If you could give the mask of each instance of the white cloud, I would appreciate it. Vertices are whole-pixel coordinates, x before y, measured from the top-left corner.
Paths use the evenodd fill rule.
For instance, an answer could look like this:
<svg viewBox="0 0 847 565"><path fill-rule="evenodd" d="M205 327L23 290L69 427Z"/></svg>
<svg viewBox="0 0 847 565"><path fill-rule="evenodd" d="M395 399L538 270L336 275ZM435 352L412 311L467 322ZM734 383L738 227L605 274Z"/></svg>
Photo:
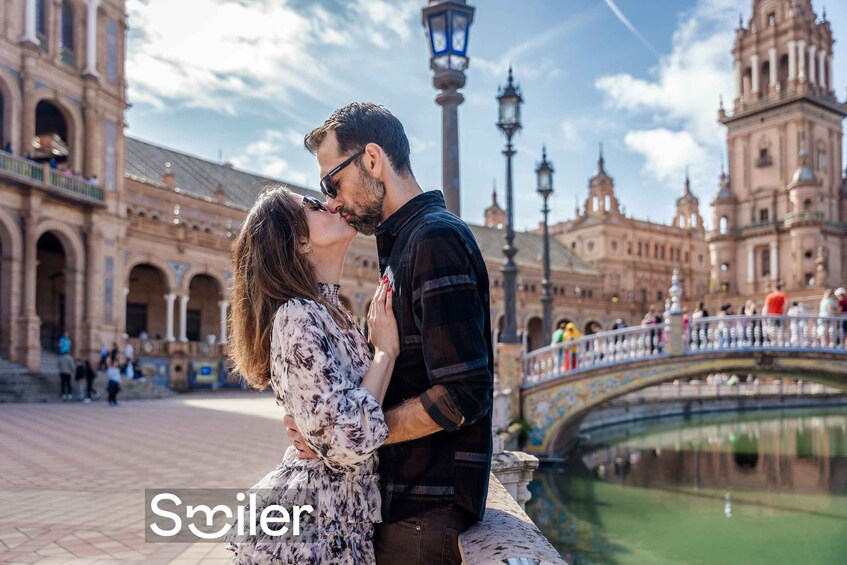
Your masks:
<svg viewBox="0 0 847 565"><path fill-rule="evenodd" d="M130 27L127 67L131 101L160 108L173 104L210 109L234 115L245 105L258 100L272 102L280 109L304 97L328 103L326 93L343 94L348 87L342 82L334 80L329 68L333 62L333 49L348 48L369 41L384 47L395 47L412 35L412 8L419 9L414 0L393 4L381 0L361 1L331 12L315 3L295 10L290 0L253 0L249 3L231 0L127 0Z"/></svg>
<svg viewBox="0 0 847 565"><path fill-rule="evenodd" d="M368 22L368 32L365 36L378 47L388 48L396 39L391 37L385 32L390 32L401 40L406 40L412 37L415 30L420 29L420 17L421 3L415 0L394 1L378 0L357 0L352 9L361 17L361 22Z"/></svg>
<svg viewBox="0 0 847 565"><path fill-rule="evenodd" d="M266 130L261 139L249 143L244 149L243 153L233 158L232 163L239 168L258 172L271 177L280 178L284 175L289 178L295 173L289 170L289 162L281 156L286 152L290 150L289 145L293 143L293 130L282 131L276 130Z"/></svg>
<svg viewBox="0 0 847 565"><path fill-rule="evenodd" d="M412 154L418 154L422 153L435 146L434 142L425 140L412 134L408 134L408 138L410 145L410 150Z"/></svg>
<svg viewBox="0 0 847 565"><path fill-rule="evenodd" d="M724 150L724 129L717 121L718 98L722 94L727 101L733 98L730 50L733 43L737 14L737 4L732 0L700 0L695 7L681 18L673 35L671 54L662 57L652 74L655 78L639 78L626 73L602 76L594 84L605 97L606 104L616 110L630 111L631 130L625 137L626 146L645 157L643 172L661 183L669 183L674 190L681 188L685 165L691 166L692 190L709 194L715 182L720 153ZM644 116L653 123L653 127L644 127Z"/></svg>
<svg viewBox="0 0 847 565"><path fill-rule="evenodd" d="M672 131L662 128L652 130L632 131L626 134L624 141L627 147L643 155L645 159L644 171L658 180L665 183L682 186L685 168L690 166L692 175L699 176L707 171L703 171L703 165L706 160L707 152L694 138L688 131Z"/></svg>

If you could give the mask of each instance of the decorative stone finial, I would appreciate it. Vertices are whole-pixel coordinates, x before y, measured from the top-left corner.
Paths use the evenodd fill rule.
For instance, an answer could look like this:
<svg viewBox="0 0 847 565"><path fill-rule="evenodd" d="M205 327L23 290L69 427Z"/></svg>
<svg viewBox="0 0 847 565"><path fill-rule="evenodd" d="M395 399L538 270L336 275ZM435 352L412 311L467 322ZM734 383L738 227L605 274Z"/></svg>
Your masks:
<svg viewBox="0 0 847 565"><path fill-rule="evenodd" d="M680 299L682 291L679 281L679 271L675 268L673 272L671 284L669 291L671 303L670 306L670 314L673 315L681 314Z"/></svg>

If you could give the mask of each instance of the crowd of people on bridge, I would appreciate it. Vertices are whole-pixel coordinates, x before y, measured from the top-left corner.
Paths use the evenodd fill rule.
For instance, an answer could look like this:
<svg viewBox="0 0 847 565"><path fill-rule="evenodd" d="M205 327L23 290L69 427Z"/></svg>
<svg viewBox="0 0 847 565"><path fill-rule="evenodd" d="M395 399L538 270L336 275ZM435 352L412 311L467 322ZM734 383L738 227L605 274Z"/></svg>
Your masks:
<svg viewBox="0 0 847 565"><path fill-rule="evenodd" d="M694 349L706 348L708 339L713 339L719 347L730 345L731 334L737 340L741 335L752 341L775 339L777 328L786 327L788 331L783 334L793 345L800 342L803 325L799 322L792 322L784 327L782 322L776 320L772 323L765 321L767 317L796 317L811 315L820 318L847 316L847 290L843 287L825 290L818 304L818 312L807 312L803 302L794 301L789 304L789 299L783 288L783 284L779 282L774 290L766 295L761 307L754 299L749 299L736 307L729 303L723 304L714 316L720 318L740 316L754 319L748 323L733 317L734 322L720 320L713 324L702 321L712 316L702 300L692 312L686 307L682 309L683 331L688 341L688 345ZM566 344L557 353L559 370L570 371L578 368L580 344L576 341L584 337L573 322L561 322L552 335L551 346ZM666 345L665 318L657 306L651 306L639 324L644 328L650 328L648 346L650 351L661 352ZM840 344L847 333L847 319L833 327L840 328L835 341ZM621 330L627 327L623 319L617 319L611 330ZM591 328L587 335L597 334L602 330L599 326ZM830 329L819 326L816 331L820 335L827 333ZM594 345L587 343L584 347L588 350L597 349ZM601 359L606 355L602 350L599 354ZM622 341L622 337L614 340L616 344Z"/></svg>

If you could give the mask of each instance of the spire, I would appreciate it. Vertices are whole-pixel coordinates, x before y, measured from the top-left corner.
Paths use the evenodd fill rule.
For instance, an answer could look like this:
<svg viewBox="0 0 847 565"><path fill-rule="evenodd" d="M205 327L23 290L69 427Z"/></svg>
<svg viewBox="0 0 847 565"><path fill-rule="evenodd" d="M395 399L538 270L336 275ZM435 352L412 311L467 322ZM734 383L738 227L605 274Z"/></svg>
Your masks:
<svg viewBox="0 0 847 565"><path fill-rule="evenodd" d="M546 153L546 142L542 147L542 162L546 162L547 158Z"/></svg>
<svg viewBox="0 0 847 565"><path fill-rule="evenodd" d="M742 12L739 12L738 24L738 28L741 29L743 28L743 16Z"/></svg>
<svg viewBox="0 0 847 565"><path fill-rule="evenodd" d="M723 111L724 110L723 97L721 93L719 96L719 110Z"/></svg>
<svg viewBox="0 0 847 565"><path fill-rule="evenodd" d="M599 155L597 167L597 177L601 174L605 174L604 162L603 147L602 141L599 145Z"/></svg>
<svg viewBox="0 0 847 565"><path fill-rule="evenodd" d="M575 203L575 215L577 218L580 214L580 209L579 205L578 196L575 195L574 197Z"/></svg>
<svg viewBox="0 0 847 565"><path fill-rule="evenodd" d="M497 200L496 178L493 179L492 200L492 207L497 206L499 207Z"/></svg>
<svg viewBox="0 0 847 565"><path fill-rule="evenodd" d="M825 22L827 21L826 6L825 8L825 4L822 8L822 21Z"/></svg>
<svg viewBox="0 0 847 565"><path fill-rule="evenodd" d="M685 169L685 180L684 184L685 190L684 194L687 195L691 195L690 186L690 182L688 166L686 166Z"/></svg>
<svg viewBox="0 0 847 565"><path fill-rule="evenodd" d="M510 64L508 72L508 79L507 86L512 87L514 86L513 81L513 74L512 65Z"/></svg>

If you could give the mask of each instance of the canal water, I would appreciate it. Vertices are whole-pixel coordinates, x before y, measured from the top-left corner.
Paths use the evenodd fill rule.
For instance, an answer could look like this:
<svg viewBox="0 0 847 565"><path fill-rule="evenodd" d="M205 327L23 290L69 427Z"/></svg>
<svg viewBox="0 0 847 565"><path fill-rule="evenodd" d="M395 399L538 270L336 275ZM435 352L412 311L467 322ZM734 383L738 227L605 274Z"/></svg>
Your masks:
<svg viewBox="0 0 847 565"><path fill-rule="evenodd" d="M527 504L527 513L571 565L592 564L847 564L847 408L693 416L686 419L665 419L593 431L579 452L570 456L566 464L541 467L529 487L533 497Z"/></svg>

